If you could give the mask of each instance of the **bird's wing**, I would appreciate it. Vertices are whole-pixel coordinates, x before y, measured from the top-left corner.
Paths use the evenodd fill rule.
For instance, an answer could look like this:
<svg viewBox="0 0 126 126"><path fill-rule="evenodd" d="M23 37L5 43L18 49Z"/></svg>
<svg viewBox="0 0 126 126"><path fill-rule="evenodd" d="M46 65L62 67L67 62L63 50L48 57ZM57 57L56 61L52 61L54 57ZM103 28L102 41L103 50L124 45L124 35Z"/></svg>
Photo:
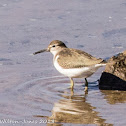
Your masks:
<svg viewBox="0 0 126 126"><path fill-rule="evenodd" d="M90 66L101 63L103 60L104 59L98 59L83 51L74 49L66 48L59 52L58 56L59 54L59 56L57 60L57 61L61 67L68 69L71 68L79 68L83 67Z"/></svg>

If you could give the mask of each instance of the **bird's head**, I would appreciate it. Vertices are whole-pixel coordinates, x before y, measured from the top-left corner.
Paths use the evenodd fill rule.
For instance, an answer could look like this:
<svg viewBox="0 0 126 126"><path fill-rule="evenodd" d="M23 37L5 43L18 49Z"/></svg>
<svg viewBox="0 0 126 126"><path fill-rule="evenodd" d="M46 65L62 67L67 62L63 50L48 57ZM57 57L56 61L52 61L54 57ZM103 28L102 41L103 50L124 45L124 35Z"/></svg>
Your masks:
<svg viewBox="0 0 126 126"><path fill-rule="evenodd" d="M50 52L54 55L55 55L64 48L67 48L65 44L61 41L57 40L53 40L48 46L46 49L41 50L34 53L33 52L34 55L39 53L46 52Z"/></svg>

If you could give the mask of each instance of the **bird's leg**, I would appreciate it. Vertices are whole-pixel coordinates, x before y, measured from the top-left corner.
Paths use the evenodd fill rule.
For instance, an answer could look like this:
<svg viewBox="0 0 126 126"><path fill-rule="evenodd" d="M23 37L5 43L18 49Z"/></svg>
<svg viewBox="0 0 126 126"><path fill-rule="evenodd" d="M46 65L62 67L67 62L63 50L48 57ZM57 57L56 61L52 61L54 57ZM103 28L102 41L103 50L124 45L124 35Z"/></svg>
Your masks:
<svg viewBox="0 0 126 126"><path fill-rule="evenodd" d="M86 78L85 79L85 91L88 91L88 82Z"/></svg>
<svg viewBox="0 0 126 126"><path fill-rule="evenodd" d="M74 94L74 90L72 89L71 89L71 95L70 97L71 99Z"/></svg>
<svg viewBox="0 0 126 126"><path fill-rule="evenodd" d="M72 78L70 78L71 87L72 91L74 87L74 82Z"/></svg>

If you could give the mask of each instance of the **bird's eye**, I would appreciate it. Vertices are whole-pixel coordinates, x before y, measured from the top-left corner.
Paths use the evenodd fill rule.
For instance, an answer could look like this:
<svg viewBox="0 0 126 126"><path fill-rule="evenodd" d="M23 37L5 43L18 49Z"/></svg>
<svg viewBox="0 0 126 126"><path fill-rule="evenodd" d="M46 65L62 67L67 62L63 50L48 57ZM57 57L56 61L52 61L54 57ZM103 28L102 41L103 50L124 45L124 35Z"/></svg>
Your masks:
<svg viewBox="0 0 126 126"><path fill-rule="evenodd" d="M55 45L51 46L54 47L55 47Z"/></svg>

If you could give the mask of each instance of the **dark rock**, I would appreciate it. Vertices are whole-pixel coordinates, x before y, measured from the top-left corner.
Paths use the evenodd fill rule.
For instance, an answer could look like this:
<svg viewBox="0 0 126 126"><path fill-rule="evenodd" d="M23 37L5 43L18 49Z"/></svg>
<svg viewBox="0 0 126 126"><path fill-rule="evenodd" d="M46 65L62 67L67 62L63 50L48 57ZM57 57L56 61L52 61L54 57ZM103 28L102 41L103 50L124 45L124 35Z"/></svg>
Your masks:
<svg viewBox="0 0 126 126"><path fill-rule="evenodd" d="M114 75L109 73L103 72L100 79L99 84L99 89L104 90L124 90L125 92L126 88L126 81L125 81Z"/></svg>
<svg viewBox="0 0 126 126"><path fill-rule="evenodd" d="M103 72L99 82L99 89L108 90L126 90L126 51L124 51L124 52L112 57L112 58L109 59L107 64L105 68L105 71Z"/></svg>

